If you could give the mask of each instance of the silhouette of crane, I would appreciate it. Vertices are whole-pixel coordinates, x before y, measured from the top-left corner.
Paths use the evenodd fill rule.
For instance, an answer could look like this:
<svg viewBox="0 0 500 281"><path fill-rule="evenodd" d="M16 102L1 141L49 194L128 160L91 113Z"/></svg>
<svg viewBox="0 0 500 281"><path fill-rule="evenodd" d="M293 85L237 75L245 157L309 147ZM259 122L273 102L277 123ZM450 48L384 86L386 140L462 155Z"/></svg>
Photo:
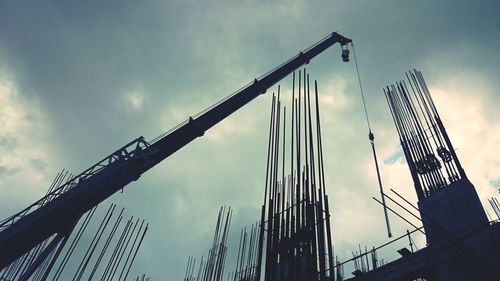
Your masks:
<svg viewBox="0 0 500 281"><path fill-rule="evenodd" d="M139 179L141 175L198 137L202 136L206 131L239 109L258 96L264 94L266 90L331 46L339 42L342 47L342 61L349 61L349 52L346 45L352 41L338 33L334 32L273 70L255 80L220 102L191 118L149 143L142 136L123 146L80 174L74 177L22 211L0 222L0 269L8 265L42 242L51 239L47 246L40 254L28 269L20 280L27 280L39 265L54 250L64 244L72 230L82 215L104 200L130 183Z"/></svg>

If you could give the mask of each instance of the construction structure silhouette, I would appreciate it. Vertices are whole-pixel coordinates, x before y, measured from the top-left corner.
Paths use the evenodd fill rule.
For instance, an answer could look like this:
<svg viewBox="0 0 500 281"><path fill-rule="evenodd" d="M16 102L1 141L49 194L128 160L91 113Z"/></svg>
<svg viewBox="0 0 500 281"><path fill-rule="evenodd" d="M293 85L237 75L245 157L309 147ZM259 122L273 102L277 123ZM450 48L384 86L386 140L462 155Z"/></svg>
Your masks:
<svg viewBox="0 0 500 281"><path fill-rule="evenodd" d="M388 237L392 236L388 218L388 210L412 226L412 230L377 248L360 248L348 261L341 261L334 255L329 201L326 190L318 83L301 67L337 42L341 45L341 59L348 63L350 39L334 32L276 68L251 82L232 94L151 141L140 137L128 143L76 176L58 175L46 196L0 223L0 279L7 280L57 280L68 259L64 256L59 267L54 266L72 236L77 244L83 231L100 203L185 146L289 75L293 74L291 107L284 106L280 86L272 98L263 204L258 222L247 229L242 229L235 269L226 278L235 281L259 281L426 280L500 280L500 221L489 221L473 185L467 177L444 126L422 74L417 69L406 73L406 79L386 87L384 91L419 202L415 205L397 192L390 196L383 190L375 151L374 140L362 94L382 200L375 199L384 209ZM220 281L224 279L228 235L233 209L222 207L219 213L211 248L205 261L201 260L196 274L196 259L189 256L184 281ZM131 217L125 226L102 275L100 280L127 280L130 269L148 228L147 223ZM109 234L105 233L117 206L111 204L72 280L92 279L123 218L123 208L116 219ZM410 240L410 247L397 250L402 257L387 263L381 263L376 250L406 237ZM414 250L411 235L417 231L425 235L426 247ZM97 241L108 234L103 248L94 264L89 257L96 251ZM347 263L355 264L352 278L343 272ZM404 215L387 205L387 201L404 210ZM408 215L419 221L423 226L418 226L406 219ZM87 277L84 272L92 262L92 272ZM150 280L144 273L133 280ZM498 210L496 198L489 202ZM66 253L72 254L72 243ZM359 70L355 59L360 88Z"/></svg>

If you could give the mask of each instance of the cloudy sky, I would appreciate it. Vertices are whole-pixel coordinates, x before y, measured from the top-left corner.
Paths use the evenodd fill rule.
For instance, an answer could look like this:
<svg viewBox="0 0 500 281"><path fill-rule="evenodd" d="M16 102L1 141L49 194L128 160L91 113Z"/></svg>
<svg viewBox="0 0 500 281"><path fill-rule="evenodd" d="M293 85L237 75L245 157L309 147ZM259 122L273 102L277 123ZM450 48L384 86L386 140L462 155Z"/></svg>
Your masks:
<svg viewBox="0 0 500 281"><path fill-rule="evenodd" d="M407 69L418 68L423 72L462 163L485 205L486 198L497 195L500 187L500 153L497 147L500 142L500 87L498 53L500 49L499 1L294 1L188 1L2 1L0 7L0 217L5 217L23 208L43 195L56 173L63 168L78 173L139 135L151 139L268 71L335 30L354 41L385 184L416 200L405 162L400 158L398 141L382 91L384 86L403 78ZM235 209L230 242L234 244L240 228L258 220L265 173L267 126L271 95L260 97L149 172L105 203L116 202L131 214L150 221L150 229L134 271L147 273L155 280L178 280L182 278L188 255L200 255L206 253L219 205L230 205ZM378 190L353 62L341 63L339 46L332 48L312 61L307 69L320 85L328 190L331 197L335 246L340 259L349 258L358 245L377 245L387 241L381 209L371 198ZM403 234L409 226L391 216L395 234ZM290 80L285 78L282 85L290 85Z"/></svg>

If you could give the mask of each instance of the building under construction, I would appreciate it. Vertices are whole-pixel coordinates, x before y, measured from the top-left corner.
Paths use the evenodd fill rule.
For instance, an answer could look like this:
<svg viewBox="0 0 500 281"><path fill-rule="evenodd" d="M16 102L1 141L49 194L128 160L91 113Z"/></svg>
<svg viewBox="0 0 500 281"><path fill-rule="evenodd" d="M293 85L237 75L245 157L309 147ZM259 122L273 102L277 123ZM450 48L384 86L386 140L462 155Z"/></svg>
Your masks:
<svg viewBox="0 0 500 281"><path fill-rule="evenodd" d="M478 280L497 280L500 273L497 264L500 259L499 211L496 220L489 221L473 185L467 178L436 108L421 72L415 70L407 73L405 80L386 87L384 91L413 181L418 200L417 206L392 189L392 196L382 192L383 201L375 198L381 205L409 224L413 229L380 247L369 249L359 249L350 260L342 261L334 258L329 206L324 173L320 115L317 80L311 88L309 76L304 69L293 75L291 111L284 107L279 86L277 95L273 95L270 122L265 189L259 228L252 226L249 237L242 229L237 268L228 274L228 280L238 281L245 280ZM402 257L386 263L377 256L377 250L401 239L410 239L414 232L424 233L427 246L421 249L405 248L397 251ZM188 274L185 280L223 280L221 275L218 279L206 279ZM404 213L398 212L386 205L386 201L400 207ZM412 217L421 222L422 226L416 226L404 217ZM344 269L350 262L354 272L346 274ZM491 199L492 206L498 208L497 199ZM243 253L249 253L246 261ZM187 268L193 267L193 259Z"/></svg>
<svg viewBox="0 0 500 281"><path fill-rule="evenodd" d="M74 250L99 204L183 147L288 76L293 76L288 108L279 86L273 95L270 113L266 172L261 213L257 223L241 230L239 249L227 249L233 210L228 207L221 208L216 223L214 237L208 254L200 259L189 257L184 276L185 281L207 281L232 280L236 281L377 280L500 280L500 225L497 221L489 221L473 185L469 180L457 156L421 73L417 71L407 72L406 79L386 87L384 91L413 181L418 200L417 206L393 190L391 197L384 192L379 176L380 200L387 220L387 210L394 213L426 237L426 247L418 250L404 248L399 251L401 258L388 262L380 262L375 248L361 250L351 260L341 261L335 256L329 203L326 187L319 96L321 87L302 66L333 45L340 44L342 61L349 62L349 39L334 32L273 70L258 78L220 102L185 121L152 141L140 137L120 148L77 176L59 175L45 196L20 212L2 221L0 225L0 280L59 280L62 271L70 271L72 280L150 280L146 274L133 275L129 273L148 228L144 220L129 218L125 225L123 212L113 204L103 217L87 250L75 254ZM234 268L226 268L227 251L237 252ZM67 260L76 255L80 262L76 268L68 268ZM377 171L378 167L373 135L370 129L369 135ZM399 206L407 213L401 214L387 205L388 200ZM404 216L411 216L422 222L421 228L406 220ZM352 275L343 269L351 262L355 264ZM497 199L491 199L492 205L498 207ZM410 236L410 232L394 239Z"/></svg>

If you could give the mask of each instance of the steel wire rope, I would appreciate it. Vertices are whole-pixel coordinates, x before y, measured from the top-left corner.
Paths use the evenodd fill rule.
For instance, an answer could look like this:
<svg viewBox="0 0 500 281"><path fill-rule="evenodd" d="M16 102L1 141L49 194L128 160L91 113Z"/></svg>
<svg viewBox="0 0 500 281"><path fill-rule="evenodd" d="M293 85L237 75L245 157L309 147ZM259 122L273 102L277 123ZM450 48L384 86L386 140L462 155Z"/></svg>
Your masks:
<svg viewBox="0 0 500 281"><path fill-rule="evenodd" d="M381 196L382 203L384 212L388 237L391 239L392 235L388 215L386 202L385 201L383 187L381 179L375 147L374 139L374 135L372 132L367 109L365 97L360 76L359 70L354 44L351 42L350 44L352 49L355 65L356 72L360 89L361 98L362 98L363 107L368 128L369 134L368 134L372 149L375 165Z"/></svg>

